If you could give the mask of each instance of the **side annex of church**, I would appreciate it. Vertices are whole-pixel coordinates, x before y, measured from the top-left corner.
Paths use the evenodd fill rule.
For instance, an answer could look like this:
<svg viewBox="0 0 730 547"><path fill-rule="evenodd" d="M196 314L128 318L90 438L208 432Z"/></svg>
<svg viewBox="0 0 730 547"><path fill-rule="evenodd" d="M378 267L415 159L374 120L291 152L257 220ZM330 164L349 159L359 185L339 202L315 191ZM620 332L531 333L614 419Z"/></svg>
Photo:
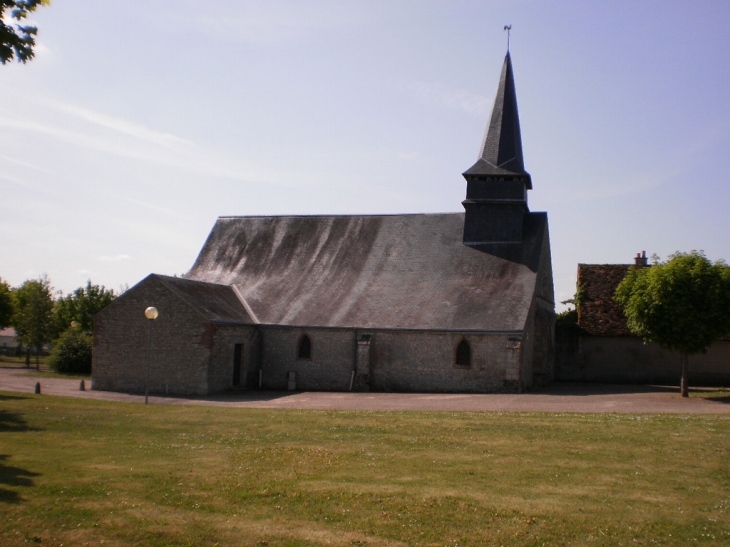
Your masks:
<svg viewBox="0 0 730 547"><path fill-rule="evenodd" d="M513 72L509 51L505 58L492 114L478 161L464 173L466 188L463 213L382 215L259 216L219 217L191 270L182 278L150 274L95 316L92 385L97 390L141 392L148 381L150 393L206 395L236 389L433 392L477 393L524 390L551 381L554 373L555 308L547 213L529 211L526 197L533 184L524 164ZM143 314L148 305L160 310L152 326Z"/></svg>

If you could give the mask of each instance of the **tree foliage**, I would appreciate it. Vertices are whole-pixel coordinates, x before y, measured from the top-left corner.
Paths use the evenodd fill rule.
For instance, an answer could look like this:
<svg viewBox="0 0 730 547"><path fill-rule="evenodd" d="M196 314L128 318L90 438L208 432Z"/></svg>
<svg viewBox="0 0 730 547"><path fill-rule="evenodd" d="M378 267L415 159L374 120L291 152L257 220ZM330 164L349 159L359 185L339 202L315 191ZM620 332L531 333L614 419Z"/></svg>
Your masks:
<svg viewBox="0 0 730 547"><path fill-rule="evenodd" d="M36 280L27 280L19 287L12 291L14 312L13 317L13 324L21 344L30 347L36 347L38 351L51 340L53 333L53 308L54 304L50 282L45 275Z"/></svg>
<svg viewBox="0 0 730 547"><path fill-rule="evenodd" d="M37 34L37 26L21 24L31 12L35 11L38 6L50 4L50 0L0 0L0 63L5 64L15 58L19 61L25 63L34 57L35 38ZM9 18L15 19L17 23L8 23Z"/></svg>
<svg viewBox="0 0 730 547"><path fill-rule="evenodd" d="M0 329L4 329L12 324L13 308L11 289L9 285L0 278Z"/></svg>
<svg viewBox="0 0 730 547"><path fill-rule="evenodd" d="M88 280L86 286L77 288L73 293L59 299L56 303L54 309L54 320L57 332L63 332L70 326L73 321L77 322L82 330L87 332L92 330L92 316L105 307L117 297L113 290L107 290L104 286L94 285Z"/></svg>
<svg viewBox="0 0 730 547"><path fill-rule="evenodd" d="M645 342L653 342L665 349L680 353L683 357L682 391L685 396L687 383L686 372L687 356L705 352L714 341L730 333L730 268L722 261L713 263L701 252L693 251L689 253L674 253L667 262L659 262L651 267L631 269L626 277L618 286L615 298L623 307L629 329L634 333L643 337Z"/></svg>
<svg viewBox="0 0 730 547"><path fill-rule="evenodd" d="M63 332L55 342L52 350L47 362L49 366L58 372L63 373L74 373L87 374L91 372L92 360L92 336L78 327L72 327Z"/></svg>

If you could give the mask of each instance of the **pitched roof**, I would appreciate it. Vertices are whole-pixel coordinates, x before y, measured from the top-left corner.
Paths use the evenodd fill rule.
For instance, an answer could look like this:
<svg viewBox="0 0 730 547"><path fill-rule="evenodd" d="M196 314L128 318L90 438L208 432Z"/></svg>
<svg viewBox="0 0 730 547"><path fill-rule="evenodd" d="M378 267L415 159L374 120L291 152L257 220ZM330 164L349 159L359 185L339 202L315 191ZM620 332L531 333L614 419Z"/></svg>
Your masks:
<svg viewBox="0 0 730 547"><path fill-rule="evenodd" d="M149 276L159 279L162 283L210 321L218 323L256 323L255 319L246 309L245 302L241 301L233 287L155 274Z"/></svg>
<svg viewBox="0 0 730 547"><path fill-rule="evenodd" d="M626 320L621 306L613 299L616 289L633 265L606 265L578 264L577 284L583 292L583 297L578 307L578 325L590 334L608 336L633 336L626 325Z"/></svg>
<svg viewBox="0 0 730 547"><path fill-rule="evenodd" d="M485 134L480 157L477 161L464 175L530 175L525 171L523 157L520 126L515 87L511 58L508 51L504 61L490 121ZM528 179L528 188L531 188L531 183Z"/></svg>
<svg viewBox="0 0 730 547"><path fill-rule="evenodd" d="M537 263L547 231L547 220L544 214L529 214L524 244L501 246L501 257L486 248L482 249L462 245L463 213L436 214L341 216L220 217L186 279L236 286L262 324L431 330L521 331L524 327L535 289Z"/></svg>

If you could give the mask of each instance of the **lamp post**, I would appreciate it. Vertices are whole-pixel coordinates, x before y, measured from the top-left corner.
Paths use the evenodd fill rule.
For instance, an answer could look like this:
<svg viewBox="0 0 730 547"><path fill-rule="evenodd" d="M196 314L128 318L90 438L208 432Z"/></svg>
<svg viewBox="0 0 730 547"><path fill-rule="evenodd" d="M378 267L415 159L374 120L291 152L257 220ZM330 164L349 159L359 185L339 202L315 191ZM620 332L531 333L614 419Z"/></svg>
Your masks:
<svg viewBox="0 0 730 547"><path fill-rule="evenodd" d="M158 310L154 307L149 307L144 311L145 316L149 321L148 351L145 385L145 404L148 404L149 384L149 377L151 358L151 352L153 333L153 327L154 321L158 316Z"/></svg>

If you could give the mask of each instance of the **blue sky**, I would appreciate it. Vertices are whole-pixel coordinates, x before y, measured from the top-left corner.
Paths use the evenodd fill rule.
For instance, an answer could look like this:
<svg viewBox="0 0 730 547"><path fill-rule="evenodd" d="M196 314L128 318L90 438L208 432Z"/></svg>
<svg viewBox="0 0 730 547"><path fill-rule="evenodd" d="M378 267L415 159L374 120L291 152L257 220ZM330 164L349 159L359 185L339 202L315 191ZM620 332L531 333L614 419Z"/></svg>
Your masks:
<svg viewBox="0 0 730 547"><path fill-rule="evenodd" d="M525 163L533 178L530 208L549 213L557 301L573 295L577 263L627 263L639 250L664 257L677 250L703 249L711 259L730 258L730 153L730 3L723 1L422 1L222 1L210 4L188 1L58 0L32 17L39 27L38 57L29 63L0 66L0 226L3 236L0 276L14 285L47 272L57 290L68 292L90 280L111 288L134 284L149 273L182 274L189 269L218 215L461 212L466 185L460 174L474 163L491 108L506 47L505 24L513 24L511 47L522 126Z"/></svg>

